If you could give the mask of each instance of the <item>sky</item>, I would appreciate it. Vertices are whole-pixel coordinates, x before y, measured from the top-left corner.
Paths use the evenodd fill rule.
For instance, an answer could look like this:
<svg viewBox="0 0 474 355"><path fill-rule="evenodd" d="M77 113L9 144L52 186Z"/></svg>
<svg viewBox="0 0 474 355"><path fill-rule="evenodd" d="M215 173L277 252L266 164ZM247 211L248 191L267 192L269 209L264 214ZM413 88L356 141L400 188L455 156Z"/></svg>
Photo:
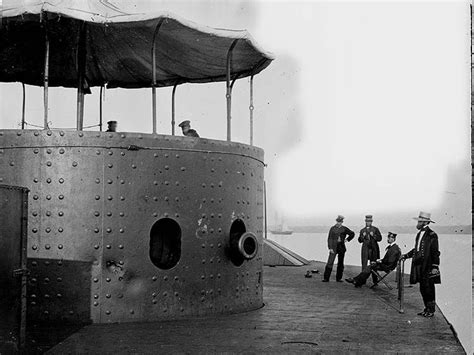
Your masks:
<svg viewBox="0 0 474 355"><path fill-rule="evenodd" d="M131 1L108 0L132 11L165 10L200 24L218 28L247 29L261 48L275 55L274 62L254 79L254 143L265 150L268 215L270 224L285 220L287 224L332 225L337 214L346 215L346 224L363 224L364 214L374 214L376 224L411 224L420 210L430 212L439 224L471 224L470 134L470 60L469 5L468 1L428 2L399 1L395 2L273 1ZM225 82L201 85L182 85L176 90L177 119L188 119L202 137L226 140ZM119 120L119 130L151 132L151 90L113 90L105 91L104 118ZM249 79L236 81L233 93L233 140L249 144ZM76 94L74 90L50 89L50 118L53 127L75 127ZM21 118L21 84L0 84L1 128L17 128ZM170 135L171 87L158 90L158 132ZM42 88L27 87L27 122L42 125ZM85 126L97 124L99 95L97 87L86 97Z"/></svg>

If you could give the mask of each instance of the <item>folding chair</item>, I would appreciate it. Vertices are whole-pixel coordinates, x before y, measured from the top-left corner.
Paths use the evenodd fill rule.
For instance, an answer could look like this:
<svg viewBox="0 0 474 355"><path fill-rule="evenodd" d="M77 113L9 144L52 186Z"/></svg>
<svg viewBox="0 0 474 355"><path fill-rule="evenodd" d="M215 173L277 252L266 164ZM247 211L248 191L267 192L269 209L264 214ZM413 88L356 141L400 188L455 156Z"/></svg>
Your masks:
<svg viewBox="0 0 474 355"><path fill-rule="evenodd" d="M375 287L378 283L382 282L388 289L392 290L393 288L389 283L384 280L394 269L391 270L385 273L383 276L379 274L376 270L371 269L371 273L376 276L377 281L369 288L371 288Z"/></svg>

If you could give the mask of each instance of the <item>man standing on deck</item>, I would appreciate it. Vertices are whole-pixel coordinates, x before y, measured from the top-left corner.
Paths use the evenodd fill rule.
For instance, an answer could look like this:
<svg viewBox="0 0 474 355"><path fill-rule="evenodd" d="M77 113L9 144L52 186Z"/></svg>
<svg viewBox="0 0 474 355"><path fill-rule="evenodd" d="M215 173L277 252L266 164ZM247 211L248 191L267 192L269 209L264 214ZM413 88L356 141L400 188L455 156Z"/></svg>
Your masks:
<svg viewBox="0 0 474 355"><path fill-rule="evenodd" d="M416 227L419 231L416 236L414 248L406 254L401 256L403 259L412 258L412 262L410 276L410 284L420 283L420 292L424 301L425 309L417 315L429 318L434 316L436 303L435 298L435 284L441 284L439 271L440 255L437 234L428 227L429 223L436 223L430 219L432 214L420 211L418 218L413 218L418 221Z"/></svg>
<svg viewBox="0 0 474 355"><path fill-rule="evenodd" d="M345 242L346 240L349 241L353 239L355 235L355 233L345 226L342 225L344 217L340 215L336 219L336 225L332 226L330 229L328 237L328 243L329 255L324 274L323 282L328 282L331 274L336 255L338 256L338 261L336 275L336 282L342 282L343 271L344 267L344 256L346 251Z"/></svg>
<svg viewBox="0 0 474 355"><path fill-rule="evenodd" d="M190 121L188 120L184 120L186 121L181 122L178 126L182 128L182 132L184 136L191 137L199 137L198 132L197 134L196 130L190 128Z"/></svg>
<svg viewBox="0 0 474 355"><path fill-rule="evenodd" d="M361 249L361 266L362 264L361 272L367 271L368 261L374 262L380 258L380 252L378 242L382 240L381 234L378 228L372 225L373 219L373 215L365 215L365 222L366 226L361 230L359 235L358 240L362 244ZM376 279L375 275L371 275L375 284L376 283Z"/></svg>

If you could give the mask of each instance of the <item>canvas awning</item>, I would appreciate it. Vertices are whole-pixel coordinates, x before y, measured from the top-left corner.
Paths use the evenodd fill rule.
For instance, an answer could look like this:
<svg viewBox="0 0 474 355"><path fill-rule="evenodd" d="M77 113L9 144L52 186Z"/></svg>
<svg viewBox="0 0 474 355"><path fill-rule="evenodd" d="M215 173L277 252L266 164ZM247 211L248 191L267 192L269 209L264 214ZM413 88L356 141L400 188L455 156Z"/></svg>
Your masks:
<svg viewBox="0 0 474 355"><path fill-rule="evenodd" d="M79 71L83 71L84 85L130 88L152 87L153 42L155 37L156 86L170 86L183 83L202 83L226 80L227 54L234 41L238 39L232 51L231 77L244 77L256 74L268 66L273 59L272 55L260 50L247 31L243 30L238 31L217 29L201 26L168 13L129 14L111 5L108 1L86 0L62 0L36 1L3 1L0 37L0 82L21 82L32 85L42 86L44 81L46 36L49 43L49 86L78 87Z"/></svg>

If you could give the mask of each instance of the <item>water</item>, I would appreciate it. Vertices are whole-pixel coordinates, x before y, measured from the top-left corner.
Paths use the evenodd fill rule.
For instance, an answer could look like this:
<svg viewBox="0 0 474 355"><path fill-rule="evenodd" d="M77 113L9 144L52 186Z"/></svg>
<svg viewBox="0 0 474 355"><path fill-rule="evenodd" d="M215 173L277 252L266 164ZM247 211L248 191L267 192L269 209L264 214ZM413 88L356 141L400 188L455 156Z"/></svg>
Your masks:
<svg viewBox="0 0 474 355"><path fill-rule="evenodd" d="M436 298L437 304L456 331L459 339L467 353L471 354L471 288L472 258L471 254L472 244L472 238L470 234L439 235L439 242L441 255L440 262L440 268L442 283L436 286ZM314 260L326 262L328 257L327 238L327 233L294 233L290 235L273 235L269 233L269 238L309 260ZM346 243L347 251L345 255L345 265L360 265L360 244L357 240L357 235L351 242ZM413 235L399 234L396 241L404 254L414 247L416 231L415 227ZM385 252L386 240L385 234L383 240L379 243L382 258ZM405 264L405 272L409 273L411 261L407 260Z"/></svg>

